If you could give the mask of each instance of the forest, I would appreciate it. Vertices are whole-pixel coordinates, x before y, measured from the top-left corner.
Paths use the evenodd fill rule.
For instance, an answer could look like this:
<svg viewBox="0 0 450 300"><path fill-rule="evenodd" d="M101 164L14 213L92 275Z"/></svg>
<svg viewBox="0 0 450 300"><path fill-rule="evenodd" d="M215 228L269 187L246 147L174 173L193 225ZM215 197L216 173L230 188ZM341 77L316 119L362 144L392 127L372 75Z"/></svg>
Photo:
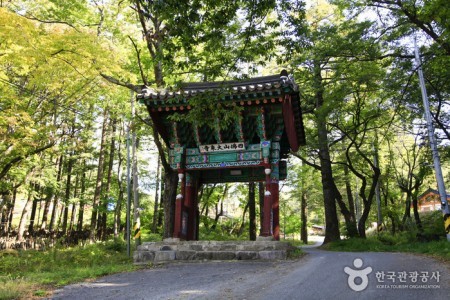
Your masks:
<svg viewBox="0 0 450 300"><path fill-rule="evenodd" d="M373 233L372 222L385 235L394 236L403 232L424 241L446 238L440 204L435 212L420 213L419 195L437 188L417 70L423 70L446 187L450 182L450 106L450 11L446 0L323 0L309 1L287 0L34 0L0 0L0 248L44 248L59 243L66 245L126 238L127 198L131 199L131 224L136 240L170 237L171 209L175 202L177 175L168 163L167 146L159 137L144 105L135 100L144 87L159 91L176 87L183 82L234 80L277 74L286 68L299 86L307 143L289 156L287 180L281 184L280 217L282 238L305 238L313 225L325 227L325 244L346 237L365 237ZM203 185L200 191L200 239L254 239L258 225L259 206L249 208L249 203L264 192L259 183ZM236 202L235 214L225 218L224 207ZM415 62L414 49L415 40L420 54L420 63Z"/></svg>

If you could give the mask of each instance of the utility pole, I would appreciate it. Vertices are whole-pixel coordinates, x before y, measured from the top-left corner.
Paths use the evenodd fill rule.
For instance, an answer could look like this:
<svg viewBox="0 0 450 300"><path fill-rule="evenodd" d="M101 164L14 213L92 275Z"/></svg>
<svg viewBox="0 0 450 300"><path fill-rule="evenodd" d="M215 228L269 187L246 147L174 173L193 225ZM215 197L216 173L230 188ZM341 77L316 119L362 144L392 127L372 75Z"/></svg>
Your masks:
<svg viewBox="0 0 450 300"><path fill-rule="evenodd" d="M421 62L417 45L416 38L414 38L415 61L418 72L421 91L425 113L425 119L426 119L430 145L432 153L434 165L436 179L438 187L439 195L440 195L442 212L444 217L444 224L446 232L447 239L450 243L450 211L442 173L439 155L437 147L437 143L434 134L434 127L432 121L427 93L423 74L421 64Z"/></svg>
<svg viewBox="0 0 450 300"><path fill-rule="evenodd" d="M137 160L136 150L137 148L136 131L133 125L132 130L132 179L133 196L134 226L134 231L133 235L135 240L136 247L140 245L141 240L140 221L140 210L138 188ZM131 108L131 116L132 120L131 124L134 125L135 113L135 102L134 93L132 90L130 94Z"/></svg>
<svg viewBox="0 0 450 300"><path fill-rule="evenodd" d="M131 190L130 161L130 125L128 125L127 130L126 146L127 152L127 200L126 221L126 231L127 249L127 253L129 257L131 256L130 233L130 221L131 199Z"/></svg>

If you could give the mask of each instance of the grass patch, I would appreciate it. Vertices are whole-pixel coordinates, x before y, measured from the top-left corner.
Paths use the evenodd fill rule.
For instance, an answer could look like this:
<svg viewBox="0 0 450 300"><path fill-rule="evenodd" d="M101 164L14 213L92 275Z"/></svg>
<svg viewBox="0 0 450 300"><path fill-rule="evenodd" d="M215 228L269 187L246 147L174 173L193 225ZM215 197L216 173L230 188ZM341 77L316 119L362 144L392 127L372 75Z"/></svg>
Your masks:
<svg viewBox="0 0 450 300"><path fill-rule="evenodd" d="M402 252L424 254L450 262L450 242L443 240L426 242L410 241L408 237L402 234L393 236L391 235L383 234L379 236L368 237L367 239L355 238L329 243L320 247L323 249L334 251L366 252Z"/></svg>
<svg viewBox="0 0 450 300"><path fill-rule="evenodd" d="M286 240L281 240L284 241L288 242L293 246L298 247L308 245L313 245L316 243L313 241L309 240L307 244L306 245L303 241L296 239L284 239Z"/></svg>
<svg viewBox="0 0 450 300"><path fill-rule="evenodd" d="M19 278L12 278L8 276L0 276L0 298L1 300L5 299L9 299L28 298L33 294L28 291L35 289L37 287L26 280Z"/></svg>
<svg viewBox="0 0 450 300"><path fill-rule="evenodd" d="M126 244L122 241L109 241L90 245L67 248L57 248L46 251L36 251L32 250L15 252L14 255L0 255L0 295L0 299L15 299L46 296L48 290L50 290L55 287L81 281L90 278L94 278L109 274L127 271L131 271L136 269L132 262L132 258L128 257L126 251Z"/></svg>
<svg viewBox="0 0 450 300"><path fill-rule="evenodd" d="M287 259L289 259L293 260L297 259L301 257L305 254L300 248L293 247L287 251Z"/></svg>
<svg viewBox="0 0 450 300"><path fill-rule="evenodd" d="M155 233L150 232L150 230L145 229L141 229L141 241L144 242L158 242L163 240L162 235Z"/></svg>

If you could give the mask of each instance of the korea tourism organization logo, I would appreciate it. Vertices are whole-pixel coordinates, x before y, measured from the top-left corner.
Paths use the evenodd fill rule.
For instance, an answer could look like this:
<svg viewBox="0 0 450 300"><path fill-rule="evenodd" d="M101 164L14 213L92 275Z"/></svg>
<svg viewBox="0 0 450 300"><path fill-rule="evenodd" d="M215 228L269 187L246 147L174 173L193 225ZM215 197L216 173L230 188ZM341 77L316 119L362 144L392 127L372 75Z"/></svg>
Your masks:
<svg viewBox="0 0 450 300"><path fill-rule="evenodd" d="M378 270L374 272L376 283L376 289L436 289L441 288L439 284L441 275L439 271L430 272L428 271L398 271ZM365 290L369 284L369 274L371 274L374 269L370 266L364 266L364 262L360 257L353 260L353 268L348 266L344 267L344 271L348 276L348 285L353 291L360 292Z"/></svg>
<svg viewBox="0 0 450 300"><path fill-rule="evenodd" d="M368 277L368 275L372 272L372 268L371 267L367 267L363 269L359 269L363 266L363 262L361 258L356 258L353 262L353 266L357 269L353 269L349 267L348 266L344 268L344 272L348 274L348 284L351 289L355 291L362 291L367 288L369 282Z"/></svg>

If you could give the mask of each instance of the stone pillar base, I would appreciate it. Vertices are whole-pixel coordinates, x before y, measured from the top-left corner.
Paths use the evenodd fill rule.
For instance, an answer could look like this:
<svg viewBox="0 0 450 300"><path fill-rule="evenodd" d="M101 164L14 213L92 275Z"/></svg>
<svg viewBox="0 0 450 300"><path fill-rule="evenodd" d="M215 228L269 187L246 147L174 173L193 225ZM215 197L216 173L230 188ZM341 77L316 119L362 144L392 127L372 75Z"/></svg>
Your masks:
<svg viewBox="0 0 450 300"><path fill-rule="evenodd" d="M164 241L162 242L169 243L176 243L180 242L180 238L166 238L162 240Z"/></svg>
<svg viewBox="0 0 450 300"><path fill-rule="evenodd" d="M256 239L256 241L273 241L275 240L273 236L257 236Z"/></svg>

